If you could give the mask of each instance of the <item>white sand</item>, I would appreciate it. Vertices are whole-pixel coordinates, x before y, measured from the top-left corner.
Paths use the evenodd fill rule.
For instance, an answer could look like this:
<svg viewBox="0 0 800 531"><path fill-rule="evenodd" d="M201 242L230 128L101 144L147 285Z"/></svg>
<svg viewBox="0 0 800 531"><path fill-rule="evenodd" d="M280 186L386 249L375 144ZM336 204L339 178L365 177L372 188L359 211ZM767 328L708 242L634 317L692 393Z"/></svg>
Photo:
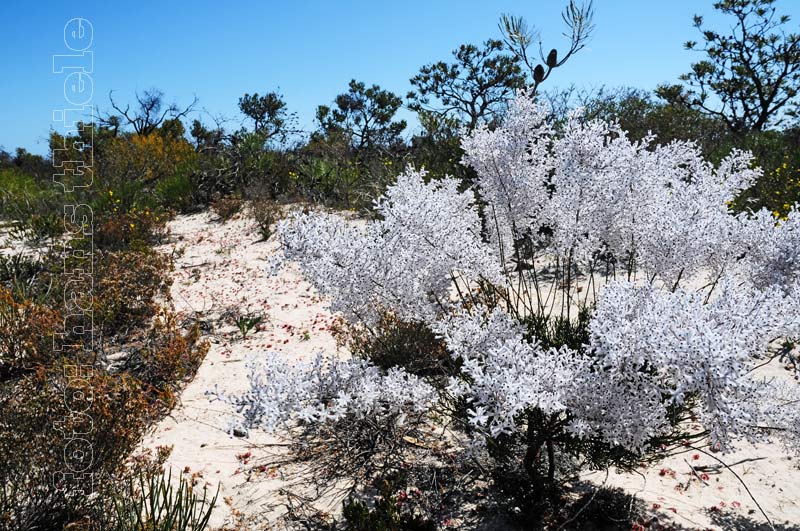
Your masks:
<svg viewBox="0 0 800 531"><path fill-rule="evenodd" d="M245 361L250 355L261 355L269 350L284 354L289 359L301 359L320 351L335 352L335 342L327 330L333 320L326 304L315 296L311 286L290 270L272 278L265 272L266 260L276 250L277 242L257 242L259 236L252 222L240 216L223 225L213 221L213 213L179 217L170 226L173 242L162 247L162 251L176 256L172 295L176 312L185 315L194 315L203 320L217 320L228 310L264 315L264 320L243 339L230 317L215 327L209 352L193 380L181 394L180 403L144 442L144 446L170 445L174 447L169 463L177 469L198 473L215 489L220 484L220 500L230 497L233 507L250 517L268 516L269 508L281 498L275 495L282 482L267 477L269 473L258 473L249 481L245 472L267 455L257 446L277 442L274 438L255 431L246 439L231 437L226 431L232 418L231 410L226 404L210 401L205 392L216 387L229 392L247 388ZM230 523L230 508L223 506L215 510L212 527ZM247 465L237 456L251 452Z"/></svg>
<svg viewBox="0 0 800 531"><path fill-rule="evenodd" d="M305 358L320 350L335 352L336 346L328 328L333 320L327 304L315 295L313 288L292 268L271 279L264 270L268 258L277 248L276 241L260 242L253 223L240 215L224 225L214 221L211 213L179 217L170 224L173 242L162 247L163 252L176 254L172 294L176 311L206 320L217 319L229 309L261 313L267 319L243 341L231 320L213 330L211 349L193 381L183 391L180 403L144 441L145 446L173 445L169 463L178 469L200 474L214 488L220 483L220 497L230 501L216 510L211 527L232 523L231 507L254 520L273 520L281 510L273 506L283 500L278 491L285 483L266 472L247 477L247 470L264 459L268 451L259 447L277 440L256 431L247 439L232 438L226 433L231 411L225 404L210 402L204 393L218 385L221 390L236 391L247 387L244 359L273 349L291 359ZM686 529L732 529L713 525L710 508L726 516L742 516L762 525L764 519L735 476L708 456L692 450L641 471L641 475L610 473L606 485L622 487L642 500L664 524L669 520ZM720 456L744 481L774 523L788 525L784 529L800 529L800 472L797 461L786 458L778 447L750 446L733 455ZM604 483L605 471L583 475L594 484ZM704 481L695 477L687 461L702 473L709 475ZM247 466L236 457L251 451Z"/></svg>

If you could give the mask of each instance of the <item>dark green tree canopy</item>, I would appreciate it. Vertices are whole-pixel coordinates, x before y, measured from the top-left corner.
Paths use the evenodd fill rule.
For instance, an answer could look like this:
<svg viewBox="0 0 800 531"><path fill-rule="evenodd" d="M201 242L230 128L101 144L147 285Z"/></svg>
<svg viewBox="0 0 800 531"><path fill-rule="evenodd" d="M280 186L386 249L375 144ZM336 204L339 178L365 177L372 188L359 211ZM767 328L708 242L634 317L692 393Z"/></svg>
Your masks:
<svg viewBox="0 0 800 531"><path fill-rule="evenodd" d="M265 141L286 133L285 128L287 120L287 115L286 104L283 100L282 96L276 92L271 92L262 96L257 93L252 94L246 93L239 98L238 105L241 112L253 121L254 125L254 131L264 136Z"/></svg>
<svg viewBox="0 0 800 531"><path fill-rule="evenodd" d="M657 91L660 96L670 102L678 102L689 105L724 121L733 134L742 135L780 124L787 115L797 114L798 90L800 86L800 34L785 32L785 26L791 21L787 15L778 15L773 0L720 0L713 5L715 9L733 18L733 24L729 31L721 33L704 27L703 17L694 16L694 24L702 34L703 44L701 48L693 40L684 44L686 49L704 52L707 58L692 65L692 70L680 78L686 85L662 85Z"/></svg>
<svg viewBox="0 0 800 531"><path fill-rule="evenodd" d="M513 55L504 53L503 41L490 39L484 42L482 47L470 44L464 44L452 52L454 59L452 63L441 61L423 66L418 74L409 81L417 90L408 94L409 108L418 112L425 111L445 117L456 118L472 130L480 120L494 121L503 108L505 103L515 90L524 86L525 78Z"/></svg>
<svg viewBox="0 0 800 531"><path fill-rule="evenodd" d="M318 107L316 117L322 133L328 136L339 134L346 136L352 147L357 151L389 148L402 142L400 135L407 125L404 120L394 120L395 115L402 105L402 99L395 94L376 85L368 87L362 82L351 79L348 92L338 95L335 99L333 108L323 105Z"/></svg>

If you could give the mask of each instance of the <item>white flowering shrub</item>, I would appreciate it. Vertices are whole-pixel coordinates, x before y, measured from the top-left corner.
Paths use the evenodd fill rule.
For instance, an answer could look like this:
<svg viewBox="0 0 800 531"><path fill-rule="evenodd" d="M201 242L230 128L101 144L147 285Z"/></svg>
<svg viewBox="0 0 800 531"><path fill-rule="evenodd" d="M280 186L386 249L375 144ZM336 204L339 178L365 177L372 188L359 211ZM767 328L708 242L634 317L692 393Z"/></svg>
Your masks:
<svg viewBox="0 0 800 531"><path fill-rule="evenodd" d="M443 415L461 422L472 452L511 438L527 448L519 467L535 479L546 448L552 482L558 451L636 458L690 438L724 451L743 440L781 439L790 446L798 444L797 385L763 375L776 343L800 334L800 214L795 208L780 224L767 212L731 215L727 204L758 177L749 154L735 151L716 168L689 142L656 145L653 138L633 143L617 125L573 116L558 135L545 119L547 112L522 92L513 103L503 124L495 129L480 127L463 139L464 162L478 173L475 187L462 192L454 179L429 179L424 171L408 170L375 202L376 220L357 225L331 214L300 214L280 223L284 257L297 263L308 278L347 320L370 328L384 313L427 326L442 338L459 368L455 376L419 378L398 367L383 371L364 360L318 359L310 364L287 364L268 353L255 363L249 393L224 399L237 404L247 426L271 429L299 424L335 422L346 417L368 419L389 416L400 424L407 414L429 413L441 423ZM456 402L467 409L459 420ZM542 330L567 331L572 338ZM576 324L581 311L588 323Z"/></svg>

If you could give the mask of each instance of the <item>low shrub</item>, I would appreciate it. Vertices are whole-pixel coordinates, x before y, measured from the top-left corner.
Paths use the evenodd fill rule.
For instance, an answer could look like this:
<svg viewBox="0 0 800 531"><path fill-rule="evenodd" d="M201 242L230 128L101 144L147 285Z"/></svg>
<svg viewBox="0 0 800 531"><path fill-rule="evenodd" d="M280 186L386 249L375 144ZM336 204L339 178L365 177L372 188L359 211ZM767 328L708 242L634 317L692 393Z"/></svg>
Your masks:
<svg viewBox="0 0 800 531"><path fill-rule="evenodd" d="M404 321L389 313L384 313L374 327L341 325L336 333L339 343L346 346L354 356L370 361L384 370L401 365L409 372L418 376L434 376L453 375L457 370L459 365L448 352L445 342L423 323Z"/></svg>
<svg viewBox="0 0 800 531"><path fill-rule="evenodd" d="M348 530L360 531L435 531L435 523L414 512L414 506L407 494L408 487L406 478L404 474L390 474L376 480L375 485L378 495L373 508L369 508L365 502L350 498L344 502L342 515ZM415 488L411 492L418 492Z"/></svg>
<svg viewBox="0 0 800 531"><path fill-rule="evenodd" d="M117 250L146 245L155 245L161 243L167 234L166 225L168 214L162 211L155 211L148 208L141 208L133 207L130 211L124 212L95 212L95 230L93 239L95 247L112 250Z"/></svg>
<svg viewBox="0 0 800 531"><path fill-rule="evenodd" d="M15 169L3 168L0 172L0 218L13 222L10 231L10 235L17 239L36 242L42 242L59 236L64 233L63 219L60 213L63 202L58 196L56 188L50 183L40 183L33 177Z"/></svg>
<svg viewBox="0 0 800 531"><path fill-rule="evenodd" d="M243 206L242 198L232 195L215 198L211 205L212 210L218 215L220 220L224 222L230 220L238 213L239 213Z"/></svg>
<svg viewBox="0 0 800 531"><path fill-rule="evenodd" d="M281 217L282 212L279 204L274 201L267 199L257 199L252 201L251 206L251 210L252 216L256 223L261 237L264 241L268 240L272 234L274 225Z"/></svg>
<svg viewBox="0 0 800 531"><path fill-rule="evenodd" d="M84 367L82 377L76 377L76 360L56 361L50 366L25 375L15 381L0 384L0 425L14 428L0 430L0 491L0 529L11 531L49 529L61 529L71 522L82 521L95 510L99 499L90 495L98 489L102 478L111 476L139 441L144 430L153 417L153 410L145 397L140 382L126 374L110 376L99 370Z"/></svg>
<svg viewBox="0 0 800 531"><path fill-rule="evenodd" d="M26 300L17 303L8 289L0 287L0 380L5 380L21 371L28 371L46 364L53 355L53 343L52 336L59 321L59 314L54 310Z"/></svg>
<svg viewBox="0 0 800 531"><path fill-rule="evenodd" d="M36 292L37 278L44 269L42 261L20 254L13 254L8 256L0 256L0 286L4 287L14 296L16 300L23 300L41 296Z"/></svg>
<svg viewBox="0 0 800 531"><path fill-rule="evenodd" d="M131 330L142 326L157 313L160 300L168 299L171 280L168 276L171 266L169 259L164 255L150 248L144 247L136 250L98 251L95 259L93 304L95 325L105 337L117 334L124 334Z"/></svg>
<svg viewBox="0 0 800 531"><path fill-rule="evenodd" d="M201 341L199 324L195 324L187 331L183 331L179 325L174 314L166 310L161 310L154 320L152 325L145 337L143 346L134 352L126 363L126 370L145 384L152 401L164 408L171 408L174 404L175 392L182 383L194 376L209 348L208 341Z"/></svg>
<svg viewBox="0 0 800 531"><path fill-rule="evenodd" d="M35 243L42 243L56 238L60 236L64 233L64 224L62 216L56 212L28 213L22 214L21 219L13 228L10 232L11 236L19 240Z"/></svg>
<svg viewBox="0 0 800 531"><path fill-rule="evenodd" d="M193 210L197 203L195 196L195 186L190 177L184 174L178 174L158 182L155 187L155 195L159 203L163 208L183 213L189 212Z"/></svg>

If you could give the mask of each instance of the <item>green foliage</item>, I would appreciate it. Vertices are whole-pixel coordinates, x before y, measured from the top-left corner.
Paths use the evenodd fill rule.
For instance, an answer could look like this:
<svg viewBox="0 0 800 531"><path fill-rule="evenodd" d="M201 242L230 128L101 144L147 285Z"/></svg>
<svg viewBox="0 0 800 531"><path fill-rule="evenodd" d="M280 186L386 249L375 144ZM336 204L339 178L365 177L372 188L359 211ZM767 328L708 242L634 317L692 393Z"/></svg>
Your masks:
<svg viewBox="0 0 800 531"><path fill-rule="evenodd" d="M37 276L42 272L43 268L41 261L26 256L22 254L13 254L6 256L0 254L0 288L6 289L17 302L28 300L35 303L45 299L37 294L35 289Z"/></svg>
<svg viewBox="0 0 800 531"><path fill-rule="evenodd" d="M204 531L217 501L218 492L208 500L208 493L204 487L202 499L195 493L190 481L181 476L176 484L172 477L171 468L167 475L145 471L140 472L136 477L129 478L124 487L116 490L113 500L114 514L114 522L107 531Z"/></svg>
<svg viewBox="0 0 800 531"><path fill-rule="evenodd" d="M745 149L752 151L756 157L756 163L763 171L763 175L758 180L755 185L738 196L732 206L735 211L755 210L766 208L778 219L784 219L794 204L800 203L800 128L777 131L773 130L748 134L740 145Z"/></svg>
<svg viewBox="0 0 800 531"><path fill-rule="evenodd" d="M241 315L235 318L235 323L241 334L243 339L246 339L247 334L263 320L263 316L255 315Z"/></svg>
<svg viewBox="0 0 800 531"><path fill-rule="evenodd" d="M267 141L275 137L285 134L284 126L286 125L286 105L281 95L275 92L271 92L262 96L257 93L251 94L247 93L240 97L238 104L240 111L254 121L254 131L262 136Z"/></svg>
<svg viewBox="0 0 800 531"><path fill-rule="evenodd" d="M776 0L722 0L714 3L714 9L733 18L731 28L727 34L705 28L703 18L695 15L694 26L702 33L703 47L697 50L707 54L705 59L693 64L691 71L680 78L688 86L666 85L659 88L659 94L669 101L689 105L724 121L730 131L738 137L778 124L784 119L783 110L795 115L799 102L797 98L800 85L800 34L785 31L790 19L787 15L778 15L774 6ZM689 40L684 47L689 50L696 50L697 42Z"/></svg>
<svg viewBox="0 0 800 531"><path fill-rule="evenodd" d="M389 150L379 154L375 153L357 152L352 149L343 135L336 133L326 136L312 135L307 145L301 147L294 152L295 158L294 169L289 172L294 188L299 196L334 207L353 209L370 205L373 199L378 196L403 168L402 161L404 150Z"/></svg>
<svg viewBox="0 0 800 531"><path fill-rule="evenodd" d="M155 194L158 204L165 209L184 213L192 211L197 203L197 199L194 193L194 185L190 177L185 174L179 174L165 178L155 185Z"/></svg>
<svg viewBox="0 0 800 531"><path fill-rule="evenodd" d="M436 528L434 524L420 516L407 514L398 512L395 498L382 499L376 503L375 509L371 509L363 502L355 500L349 500L343 504L343 517L348 531L434 531Z"/></svg>
<svg viewBox="0 0 800 531"><path fill-rule="evenodd" d="M50 183L41 183L31 175L25 174L16 168L5 168L0 170L0 220L5 220L11 222L11 236L21 240L31 240L36 243L60 236L64 231L64 226L62 210L63 199L59 197L57 189Z"/></svg>
<svg viewBox="0 0 800 531"><path fill-rule="evenodd" d="M583 308L578 311L577 319L573 320L564 315L550 316L539 314L532 315L523 320L523 324L528 328L526 339L538 341L545 349L566 346L574 350L580 350L590 342L588 326L591 318L591 309Z"/></svg>
<svg viewBox="0 0 800 531"><path fill-rule="evenodd" d="M394 117L402 104L401 98L377 85L367 86L362 82L351 79L348 92L338 95L335 100L335 107L319 106L316 115L321 134L325 136L340 134L344 136L349 146L362 156L371 155L377 150L389 149L401 143L400 133L405 129L407 124L404 120L394 121Z"/></svg>
<svg viewBox="0 0 800 531"><path fill-rule="evenodd" d="M383 314L375 326L369 329L363 328L352 328L338 332L340 342L346 342L348 349L353 356L365 359L385 370L399 365L409 372L421 376L448 376L455 375L460 364L452 359L443 340L422 323L402 321L390 314Z"/></svg>
<svg viewBox="0 0 800 531"><path fill-rule="evenodd" d="M420 168L424 167L432 178L437 178L449 175L462 181L467 185L473 183L476 177L473 169L460 163L463 156L459 134L459 121L456 117L444 116L440 113L419 109L418 116L422 130L412 138L408 156L413 162L414 166Z"/></svg>
<svg viewBox="0 0 800 531"><path fill-rule="evenodd" d="M465 43L452 52L455 60L452 64L441 61L421 67L420 72L409 81L417 90L408 94L409 108L418 112L424 111L437 114L439 117L456 119L467 126L468 130L474 129L480 120L493 122L502 111L505 103L513 94L515 90L524 86L525 78L514 56L502 52L506 49L502 41L489 39L481 47Z"/></svg>

